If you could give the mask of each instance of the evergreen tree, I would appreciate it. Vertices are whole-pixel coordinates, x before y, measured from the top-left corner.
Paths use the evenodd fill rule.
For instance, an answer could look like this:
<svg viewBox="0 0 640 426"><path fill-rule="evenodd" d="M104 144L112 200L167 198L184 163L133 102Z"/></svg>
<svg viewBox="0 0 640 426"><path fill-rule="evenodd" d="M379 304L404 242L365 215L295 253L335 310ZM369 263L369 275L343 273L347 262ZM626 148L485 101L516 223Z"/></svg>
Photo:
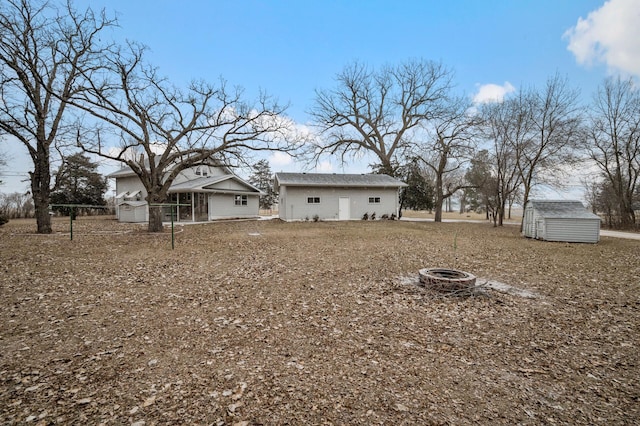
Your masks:
<svg viewBox="0 0 640 426"><path fill-rule="evenodd" d="M465 189L465 199L470 209L474 211L483 210L488 214L494 198L497 184L494 177L492 176L490 156L488 150L480 150L470 162L470 166L466 173L465 178L471 186Z"/></svg>
<svg viewBox="0 0 640 426"><path fill-rule="evenodd" d="M265 194L259 197L259 203L260 209L271 209L273 205L277 202L278 193L275 191L273 183L273 175L270 167L268 161L263 159L253 165L253 173L249 178L249 182Z"/></svg>
<svg viewBox="0 0 640 426"><path fill-rule="evenodd" d="M413 161L403 167L404 182L409 186L402 189L401 196L401 206L413 210L427 210L431 211L434 207L434 187L425 170L421 168L417 161Z"/></svg>
<svg viewBox="0 0 640 426"><path fill-rule="evenodd" d="M77 204L103 206L107 204L103 196L107 190L107 180L97 170L98 164L92 161L86 156L80 153L77 153L66 158L57 173L56 178L56 185L54 190L51 195L51 204ZM71 209L67 207L54 207L53 210L61 212L62 214L69 215Z"/></svg>

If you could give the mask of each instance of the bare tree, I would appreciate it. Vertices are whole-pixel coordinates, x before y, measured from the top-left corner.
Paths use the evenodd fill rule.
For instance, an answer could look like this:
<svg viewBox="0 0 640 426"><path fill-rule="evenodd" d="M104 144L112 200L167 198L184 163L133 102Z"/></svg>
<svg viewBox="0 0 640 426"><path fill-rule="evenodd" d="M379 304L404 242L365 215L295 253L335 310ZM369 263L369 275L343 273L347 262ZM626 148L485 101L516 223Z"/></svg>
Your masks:
<svg viewBox="0 0 640 426"><path fill-rule="evenodd" d="M514 106L513 102L506 101L501 103L485 104L482 109L484 138L488 141L490 147L488 151L490 156L492 165L491 176L488 180L493 188L486 200L490 209L494 226L502 226L504 221L506 205L511 194L517 190L521 183L521 179L517 165L517 155L514 142L524 134L521 120L514 120L513 110Z"/></svg>
<svg viewBox="0 0 640 426"><path fill-rule="evenodd" d="M79 135L80 144L85 151L118 161L131 168L141 181L147 192L146 201L150 204L148 231L162 232L162 210L152 205L167 203L169 187L181 171L210 159L226 164L233 160L248 163L247 152L265 150L292 150L294 145L290 139L291 121L282 115L286 109L265 94L261 94L255 104L243 101L243 89L229 88L224 79L216 86L201 81L191 83L187 90L178 89L159 76L156 69L149 66L143 60L145 48L131 42L126 48L114 51L104 69L84 77L92 84L73 99L74 105L102 121L95 134ZM117 141L105 139L108 130Z"/></svg>
<svg viewBox="0 0 640 426"><path fill-rule="evenodd" d="M93 67L104 52L98 38L103 29L114 25L115 21L106 17L104 12L96 14L90 8L83 12L76 12L70 1L58 8L46 2L29 0L4 0L0 6L0 97L0 130L16 138L26 147L33 162L34 167L30 174L31 191L35 206L38 233L51 233L51 221L48 209L51 187L51 148L64 139L67 129L69 97L75 96L82 79L82 71Z"/></svg>
<svg viewBox="0 0 640 426"><path fill-rule="evenodd" d="M394 67L388 66L374 72L360 62L349 65L336 77L337 87L331 90L317 90L315 105L310 113L323 135L323 142L313 146L312 156L316 161L323 155L340 155L343 162L349 157L372 154L379 163L374 167L382 173L394 175L402 161L407 149L414 143L414 132L422 124L439 115L444 100L451 85L452 72L439 63L422 60L412 60Z"/></svg>
<svg viewBox="0 0 640 426"><path fill-rule="evenodd" d="M462 171L464 167L472 158L476 147L476 136L480 120L477 115L470 113L471 104L465 98L453 98L447 100L442 112L428 124L426 142L418 144L416 156L433 171L435 178L434 193L435 222L442 222L442 214L443 202L460 190L469 186Z"/></svg>
<svg viewBox="0 0 640 426"><path fill-rule="evenodd" d="M34 208L32 199L29 193L23 193L15 192L10 194L4 194L0 193L0 214L4 215L8 218L24 218L33 217L33 208Z"/></svg>
<svg viewBox="0 0 640 426"><path fill-rule="evenodd" d="M569 164L575 159L574 152L582 136L580 129L581 123L580 111L578 105L578 91L569 87L568 79L556 75L547 80L545 88L541 91L535 90L524 92L520 91L519 96L508 101L512 106L511 111L515 131L510 141L515 149L516 161L522 184L522 201L524 205L529 199L533 185L542 182L553 183L552 177L561 172L560 167Z"/></svg>
<svg viewBox="0 0 640 426"><path fill-rule="evenodd" d="M623 228L629 228L634 226L636 222L634 211L634 193L640 181L640 92L631 80L607 79L595 95L590 115L589 132L589 154L603 173L616 200L619 219L618 224Z"/></svg>
<svg viewBox="0 0 640 426"><path fill-rule="evenodd" d="M3 170L6 166L7 162L6 160L7 156L3 151L0 151L0 178L3 174ZM2 185L2 180L0 180L0 185Z"/></svg>

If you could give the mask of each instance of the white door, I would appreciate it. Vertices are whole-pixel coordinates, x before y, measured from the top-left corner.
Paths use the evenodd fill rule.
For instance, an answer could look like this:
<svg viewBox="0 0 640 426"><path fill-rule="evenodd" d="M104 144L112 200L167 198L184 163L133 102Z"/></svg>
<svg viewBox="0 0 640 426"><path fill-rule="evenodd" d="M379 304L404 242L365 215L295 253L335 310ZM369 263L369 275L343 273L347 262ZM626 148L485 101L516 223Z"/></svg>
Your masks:
<svg viewBox="0 0 640 426"><path fill-rule="evenodd" d="M339 197L339 206L338 219L341 220L349 220L350 218L350 198L348 197Z"/></svg>

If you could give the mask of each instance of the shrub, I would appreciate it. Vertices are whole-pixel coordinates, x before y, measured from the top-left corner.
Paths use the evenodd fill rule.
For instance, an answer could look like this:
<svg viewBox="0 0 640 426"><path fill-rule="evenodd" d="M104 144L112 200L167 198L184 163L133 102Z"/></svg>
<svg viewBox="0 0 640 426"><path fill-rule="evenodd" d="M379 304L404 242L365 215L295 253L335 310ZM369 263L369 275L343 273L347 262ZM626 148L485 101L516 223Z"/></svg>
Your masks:
<svg viewBox="0 0 640 426"><path fill-rule="evenodd" d="M373 212L370 218L370 220L376 220L376 214L377 213Z"/></svg>
<svg viewBox="0 0 640 426"><path fill-rule="evenodd" d="M0 226L1 226L8 222L9 220L7 216L3 214L0 214Z"/></svg>
<svg viewBox="0 0 640 426"><path fill-rule="evenodd" d="M391 220L396 220L396 216L395 213L392 213L389 218Z"/></svg>
<svg viewBox="0 0 640 426"><path fill-rule="evenodd" d="M389 215L388 214L384 214L379 218L382 220L387 220L389 219Z"/></svg>
<svg viewBox="0 0 640 426"><path fill-rule="evenodd" d="M362 215L362 220L369 220L369 216L368 213L364 213L363 217Z"/></svg>
<svg viewBox="0 0 640 426"><path fill-rule="evenodd" d="M318 214L315 214L312 219L313 219L314 222L318 222L320 219Z"/></svg>

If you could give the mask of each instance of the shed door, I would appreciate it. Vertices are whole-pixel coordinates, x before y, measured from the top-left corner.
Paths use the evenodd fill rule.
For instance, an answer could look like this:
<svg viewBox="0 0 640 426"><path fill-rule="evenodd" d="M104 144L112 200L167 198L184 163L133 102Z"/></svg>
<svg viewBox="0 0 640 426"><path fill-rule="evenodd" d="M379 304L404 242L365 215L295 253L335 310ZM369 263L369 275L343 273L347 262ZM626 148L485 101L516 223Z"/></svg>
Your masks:
<svg viewBox="0 0 640 426"><path fill-rule="evenodd" d="M533 209L526 209L525 212L524 223L524 227L523 232L526 237L535 238L535 224L534 220Z"/></svg>
<svg viewBox="0 0 640 426"><path fill-rule="evenodd" d="M339 197L339 206L338 219L341 220L349 220L350 218L350 198L348 197Z"/></svg>

